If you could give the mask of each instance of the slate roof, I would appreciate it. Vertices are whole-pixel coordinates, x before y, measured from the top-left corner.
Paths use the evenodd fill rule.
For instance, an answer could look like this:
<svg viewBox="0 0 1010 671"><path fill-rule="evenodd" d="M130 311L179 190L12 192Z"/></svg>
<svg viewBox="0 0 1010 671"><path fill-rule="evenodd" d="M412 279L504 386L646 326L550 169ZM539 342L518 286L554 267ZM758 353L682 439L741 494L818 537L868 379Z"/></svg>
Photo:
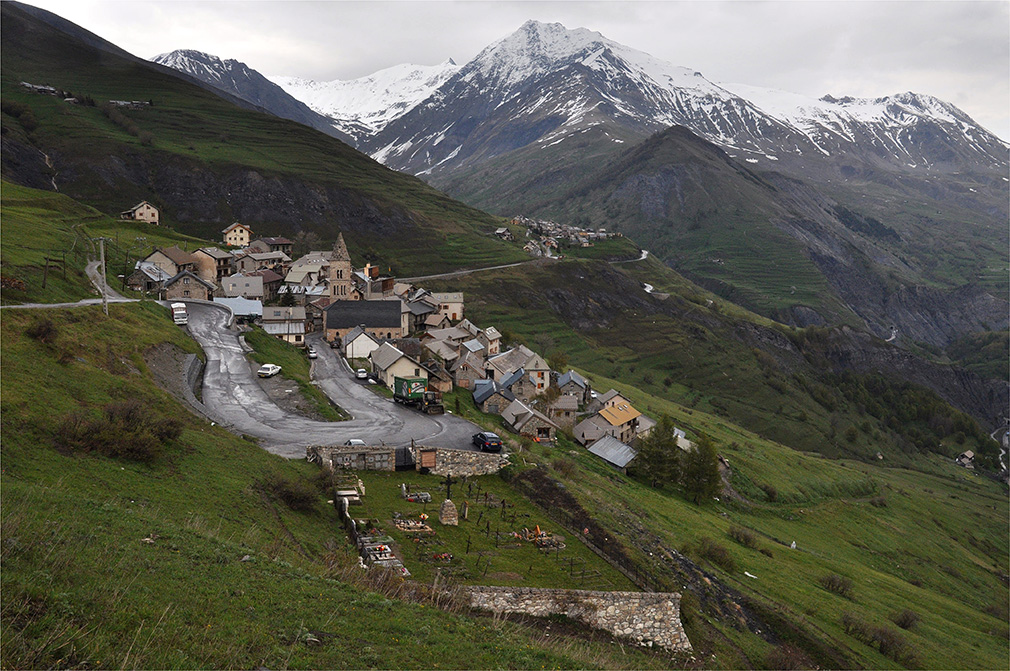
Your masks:
<svg viewBox="0 0 1010 671"><path fill-rule="evenodd" d="M478 380L474 382L473 395L474 401L478 404L482 403L491 397L496 393L501 393L503 397L510 401L515 401L514 394L497 382L493 380Z"/></svg>
<svg viewBox="0 0 1010 671"><path fill-rule="evenodd" d="M445 341L437 340L426 340L424 344L432 353L441 357L443 361L450 362L458 358L459 354L450 344Z"/></svg>
<svg viewBox="0 0 1010 671"><path fill-rule="evenodd" d="M557 383L558 387L563 387L572 382L583 389L587 388L587 381L579 374L573 370L569 370L569 371L559 376Z"/></svg>
<svg viewBox="0 0 1010 671"><path fill-rule="evenodd" d="M484 373L483 361L480 357L472 353L467 353L455 360L450 367L450 371L455 372L461 367L466 364L475 370L480 372L482 377L487 377Z"/></svg>
<svg viewBox="0 0 1010 671"><path fill-rule="evenodd" d="M401 304L400 300L354 301L339 300L332 303L326 310L326 316L325 320L327 329L335 329L352 328L356 326L363 325L368 328L399 328L401 324Z"/></svg>
<svg viewBox="0 0 1010 671"><path fill-rule="evenodd" d="M259 239L261 239L269 245L294 245L293 241L283 237L264 237Z"/></svg>
<svg viewBox="0 0 1010 671"><path fill-rule="evenodd" d="M519 346L489 359L488 363L504 375L507 375L524 366L526 363L535 353L523 345Z"/></svg>
<svg viewBox="0 0 1010 671"><path fill-rule="evenodd" d="M441 329L428 330L427 335L438 340L447 340L457 342L470 339L472 334L458 326Z"/></svg>
<svg viewBox="0 0 1010 671"><path fill-rule="evenodd" d="M238 222L235 222L227 227L220 232L222 233L226 233L238 227L242 227L251 232L251 228Z"/></svg>
<svg viewBox="0 0 1010 671"><path fill-rule="evenodd" d="M216 286L212 283L205 280L189 270L183 270L176 275L165 282L166 287L171 286L181 279L186 276L192 277L198 282L206 287L211 291L215 290Z"/></svg>
<svg viewBox="0 0 1010 671"><path fill-rule="evenodd" d="M379 348L375 350L369 355L375 367L381 370L386 370L397 361L405 356L401 351L387 342L382 344Z"/></svg>
<svg viewBox="0 0 1010 671"><path fill-rule="evenodd" d="M513 385L519 380L521 379L525 372L523 368L520 368L515 371L502 379L501 384L503 387L510 390Z"/></svg>
<svg viewBox="0 0 1010 671"><path fill-rule="evenodd" d="M501 333L493 326L483 330L484 336L489 340L501 339Z"/></svg>
<svg viewBox="0 0 1010 671"><path fill-rule="evenodd" d="M605 404L614 398L621 395L620 393L613 389L611 389L597 399L601 404Z"/></svg>
<svg viewBox="0 0 1010 671"><path fill-rule="evenodd" d="M534 417L538 418L556 428L560 428L553 421L538 411L530 408L517 399L512 402L502 413L502 416L508 425L518 432Z"/></svg>
<svg viewBox="0 0 1010 671"><path fill-rule="evenodd" d="M356 339L360 337L364 337L371 340L377 344L379 344L378 340L369 334L360 325L355 327L343 336L342 343L345 348Z"/></svg>
<svg viewBox="0 0 1010 671"><path fill-rule="evenodd" d="M578 409L578 397L568 394L562 394L550 405L551 409L558 410L565 410L574 411Z"/></svg>
<svg viewBox="0 0 1010 671"><path fill-rule="evenodd" d="M194 264L195 260L192 255L176 246L171 246L164 248L160 248L155 251L159 251L167 257L174 263L178 265Z"/></svg>
<svg viewBox="0 0 1010 671"><path fill-rule="evenodd" d="M588 449L589 452L620 468L624 468L632 460L637 456L637 452L632 448L613 437L614 436L606 435L591 444Z"/></svg>
<svg viewBox="0 0 1010 671"><path fill-rule="evenodd" d="M274 271L269 269L251 271L244 274L247 276L256 276L261 277L264 284L270 283L274 283L283 281L283 277Z"/></svg>
<svg viewBox="0 0 1010 671"><path fill-rule="evenodd" d="M216 247L206 247L197 249L196 252L201 252L215 259L230 259L234 256L229 252L220 249Z"/></svg>
<svg viewBox="0 0 1010 671"><path fill-rule="evenodd" d="M428 304L422 301L411 301L406 304L411 313L415 315L427 315L435 312L435 307Z"/></svg>

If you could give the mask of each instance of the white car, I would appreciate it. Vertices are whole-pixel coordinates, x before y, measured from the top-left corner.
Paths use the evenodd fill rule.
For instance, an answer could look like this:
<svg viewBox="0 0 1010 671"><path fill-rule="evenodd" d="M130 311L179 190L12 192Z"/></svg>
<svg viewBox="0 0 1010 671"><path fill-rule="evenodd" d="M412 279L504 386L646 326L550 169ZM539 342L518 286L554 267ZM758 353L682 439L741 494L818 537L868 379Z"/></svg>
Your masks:
<svg viewBox="0 0 1010 671"><path fill-rule="evenodd" d="M274 364L265 364L259 368L257 373L259 377L264 378L272 377L277 374L281 371L281 366Z"/></svg>
<svg viewBox="0 0 1010 671"><path fill-rule="evenodd" d="M307 349L307 355L309 359L315 359L319 356L314 348L315 347L310 346Z"/></svg>
<svg viewBox="0 0 1010 671"><path fill-rule="evenodd" d="M345 446L365 446L366 444L364 440L358 439L350 439L345 442Z"/></svg>
<svg viewBox="0 0 1010 671"><path fill-rule="evenodd" d="M366 369L360 368L355 372L356 379L363 380L368 378L368 374Z"/></svg>

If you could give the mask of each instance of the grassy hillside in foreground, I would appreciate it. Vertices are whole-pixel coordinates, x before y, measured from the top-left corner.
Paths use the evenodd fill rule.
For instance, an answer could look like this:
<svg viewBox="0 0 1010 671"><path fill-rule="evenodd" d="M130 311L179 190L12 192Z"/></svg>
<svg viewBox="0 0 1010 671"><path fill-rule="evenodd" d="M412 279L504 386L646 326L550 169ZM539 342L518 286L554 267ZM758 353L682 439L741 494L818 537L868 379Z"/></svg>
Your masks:
<svg viewBox="0 0 1010 671"><path fill-rule="evenodd" d="M253 444L195 418L151 382L143 355L148 347L165 341L190 352L196 348L156 305L113 305L106 320L98 307L41 312L4 311L1 330L4 358L2 396L2 563L2 667L7 668L359 668L371 666L383 668L665 668L672 662L660 653L608 644L606 637L570 637L558 626L553 635L539 627L443 612L426 599L408 603L356 585L363 580L333 511L316 492L305 510L291 510L278 492L303 490L319 471L314 465L275 458ZM149 464L56 449L54 442L62 419L76 411L96 417L100 407L127 399L139 399L152 414L176 417L182 424L181 436L169 443L166 454ZM55 327L44 340L25 333L45 318Z"/></svg>
<svg viewBox="0 0 1010 671"><path fill-rule="evenodd" d="M3 67L0 84L4 105L5 178L19 183L58 184L61 191L112 215L146 198L163 210L165 222L187 233L216 240L221 229L237 219L252 225L258 235L292 235L305 228L331 241L341 229L352 246L373 246L379 258L396 259L398 272L415 275L525 258L519 246L499 241L492 233L501 220L453 200L416 178L392 171L335 139L299 124L241 108L160 68L100 50L29 15L10 3L3 3ZM19 82L46 83L79 96L90 96L99 106L69 104L56 97L29 93ZM151 101L155 104L142 110L116 109L115 114L103 112L100 104L110 100Z"/></svg>

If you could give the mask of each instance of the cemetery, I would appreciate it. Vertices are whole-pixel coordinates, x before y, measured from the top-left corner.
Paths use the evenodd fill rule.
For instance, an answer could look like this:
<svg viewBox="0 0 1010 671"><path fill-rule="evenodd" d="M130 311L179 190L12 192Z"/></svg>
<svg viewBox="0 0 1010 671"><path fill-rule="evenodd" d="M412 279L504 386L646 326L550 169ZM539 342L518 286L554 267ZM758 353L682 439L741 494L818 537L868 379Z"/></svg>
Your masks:
<svg viewBox="0 0 1010 671"><path fill-rule="evenodd" d="M491 585L603 591L632 591L637 587L578 540L576 534L562 528L537 507L513 491L499 476L456 477L407 471L395 472L362 471L346 473L338 489L349 495L346 505L337 497L333 504L345 507L355 533L351 535L365 566L387 566L419 582L449 581L464 585Z"/></svg>

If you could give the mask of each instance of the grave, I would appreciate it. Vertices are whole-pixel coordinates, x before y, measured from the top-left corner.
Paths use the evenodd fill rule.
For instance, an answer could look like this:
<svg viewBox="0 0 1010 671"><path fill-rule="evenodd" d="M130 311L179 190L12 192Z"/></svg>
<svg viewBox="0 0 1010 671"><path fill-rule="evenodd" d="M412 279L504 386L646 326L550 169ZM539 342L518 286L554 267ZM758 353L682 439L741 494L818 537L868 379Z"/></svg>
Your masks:
<svg viewBox="0 0 1010 671"><path fill-rule="evenodd" d="M439 520L441 524L448 526L459 526L458 513L455 504L447 498L442 504L439 511Z"/></svg>

